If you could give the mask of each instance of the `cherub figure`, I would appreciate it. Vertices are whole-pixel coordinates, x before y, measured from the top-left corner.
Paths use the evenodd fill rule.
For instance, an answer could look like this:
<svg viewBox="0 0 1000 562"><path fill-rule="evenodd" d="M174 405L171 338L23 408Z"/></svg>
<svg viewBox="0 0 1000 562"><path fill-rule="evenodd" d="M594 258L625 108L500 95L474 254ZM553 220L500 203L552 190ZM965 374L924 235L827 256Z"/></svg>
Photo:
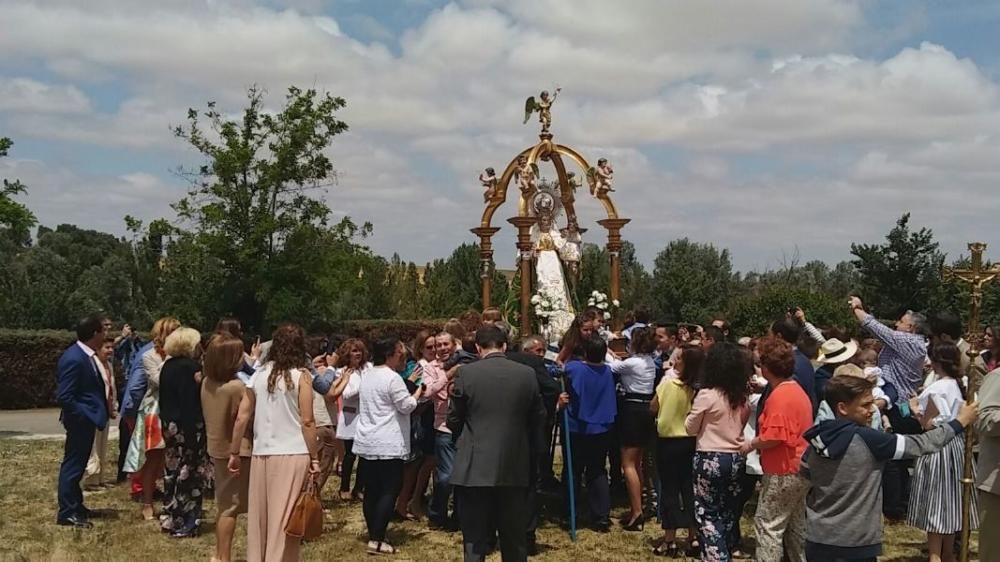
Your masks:
<svg viewBox="0 0 1000 562"><path fill-rule="evenodd" d="M518 163L515 173L518 179L519 187L523 195L527 197L534 193L536 189L535 182L538 176L539 172L537 164L529 162L527 156L519 156Z"/></svg>
<svg viewBox="0 0 1000 562"><path fill-rule="evenodd" d="M609 192L613 192L616 190L612 187L614 171L606 158L602 158L597 161L597 166L590 168L587 172L591 194L597 196L603 195Z"/></svg>
<svg viewBox="0 0 1000 562"><path fill-rule="evenodd" d="M489 202L496 194L496 190L498 182L498 179L495 174L494 168L488 167L480 174L479 179L484 189L484 203Z"/></svg>
<svg viewBox="0 0 1000 562"><path fill-rule="evenodd" d="M551 107L562 88L556 88L555 92L550 96L549 91L542 91L539 96L537 103L534 96L527 98L525 106L525 114L524 123L526 124L533 112L538 111L539 115L539 121L542 126L541 133L548 133L551 123Z"/></svg>

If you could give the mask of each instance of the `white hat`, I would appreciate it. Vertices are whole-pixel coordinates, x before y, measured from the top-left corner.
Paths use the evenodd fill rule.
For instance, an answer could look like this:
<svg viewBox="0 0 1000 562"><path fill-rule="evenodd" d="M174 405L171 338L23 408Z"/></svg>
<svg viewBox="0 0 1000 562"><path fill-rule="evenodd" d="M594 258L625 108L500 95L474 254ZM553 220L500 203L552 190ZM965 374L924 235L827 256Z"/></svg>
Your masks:
<svg viewBox="0 0 1000 562"><path fill-rule="evenodd" d="M835 338L832 338L825 341L820 348L820 353L816 361L823 364L833 364L842 363L848 360L856 354L858 350L858 345L852 340L846 344Z"/></svg>

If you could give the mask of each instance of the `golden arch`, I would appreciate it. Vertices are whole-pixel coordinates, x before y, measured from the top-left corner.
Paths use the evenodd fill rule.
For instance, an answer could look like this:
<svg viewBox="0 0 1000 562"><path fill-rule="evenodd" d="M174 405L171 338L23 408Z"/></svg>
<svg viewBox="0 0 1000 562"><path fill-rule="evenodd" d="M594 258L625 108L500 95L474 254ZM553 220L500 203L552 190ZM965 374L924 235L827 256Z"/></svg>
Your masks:
<svg viewBox="0 0 1000 562"><path fill-rule="evenodd" d="M482 216L480 228L490 228L495 211L506 202L509 185L512 180L520 157L527 156L529 163L536 163L540 161L550 161L556 170L558 182L563 201L570 201L574 199L568 179L565 165L562 159L563 155L573 161L580 169L580 177L586 177L586 172L591 166L577 151L564 145L552 143L550 139L543 138L541 142L518 153L507 166L499 179L495 195L487 204ZM595 196L603 205L608 219L619 219L617 208L607 193L600 193ZM528 207L529 201L519 192L518 216L524 217L529 216ZM565 212L575 214L575 204L569 203Z"/></svg>

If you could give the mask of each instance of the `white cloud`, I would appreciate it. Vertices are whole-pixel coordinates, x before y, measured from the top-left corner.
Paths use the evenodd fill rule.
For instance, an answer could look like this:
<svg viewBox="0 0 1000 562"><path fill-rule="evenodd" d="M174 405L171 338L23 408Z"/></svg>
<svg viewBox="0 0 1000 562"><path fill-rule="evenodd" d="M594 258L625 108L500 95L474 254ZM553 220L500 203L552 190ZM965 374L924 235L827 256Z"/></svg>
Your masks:
<svg viewBox="0 0 1000 562"><path fill-rule="evenodd" d="M331 90L349 101L341 116L352 128L329 149L340 176L326 197L336 213L375 222L374 248L420 261L448 254L478 222L482 194L475 176L486 166L501 169L518 151L536 141L537 122L521 125L524 98L559 84L564 89L553 109L556 140L577 147L591 162L604 155L615 163L619 210L634 221L624 229L647 260L673 237L689 236L731 247L740 266L764 265L799 246L803 256L844 259L850 240L879 240L903 211L914 210L914 220L935 227L942 240L959 250L979 232L989 232L996 213L986 197L997 184L994 158L1000 148L1000 94L991 73L943 46L908 36L911 46L875 60L856 47L878 43L859 1L729 0L709 4L680 1L637 0L624 7L597 0L471 0L443 6L395 37L383 22L355 14L352 23L365 29L366 40L349 36L317 0L287 0L260 7L249 0L158 2L0 0L0 49L13 64L42 64L59 78L51 82L29 81L37 95L2 96L19 77L0 75L0 120L11 135L82 146L176 155L178 165L198 162L167 129L210 98L228 112L241 108L247 86L256 83L270 90L269 107L277 107L288 84ZM56 164L55 171L22 173L46 222L89 220L118 224L130 205L165 215L179 188L147 168L106 179ZM106 220L78 212L86 188L106 181L110 189ZM497 259L504 264L513 255L509 204L498 213ZM121 84L116 109L88 101L86 93ZM581 202L580 218L592 222L601 211L592 201ZM904 22L885 33L915 33L913 22ZM592 223L588 240L603 240L602 230ZM131 197L150 188L158 193L135 203Z"/></svg>
<svg viewBox="0 0 1000 562"><path fill-rule="evenodd" d="M52 85L25 78L5 78L0 75L0 112L14 112L60 114L82 113L90 110L90 103L86 95L73 85L61 86Z"/></svg>

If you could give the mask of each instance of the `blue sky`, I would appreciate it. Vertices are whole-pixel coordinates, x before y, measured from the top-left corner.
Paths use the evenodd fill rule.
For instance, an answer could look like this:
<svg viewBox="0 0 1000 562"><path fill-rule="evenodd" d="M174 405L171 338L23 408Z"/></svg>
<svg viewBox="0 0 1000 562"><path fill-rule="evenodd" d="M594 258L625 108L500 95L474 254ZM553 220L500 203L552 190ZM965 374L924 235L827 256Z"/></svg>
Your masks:
<svg viewBox="0 0 1000 562"><path fill-rule="evenodd" d="M738 269L778 268L791 255L833 262L848 258L850 243L880 240L902 212L912 211L914 224L933 227L945 250L956 256L970 239L993 240L1000 147L1000 2L889 2L769 0L753 3L638 0L621 6L594 0L345 1L299 0L185 0L169 3L94 0L85 7L70 0L0 0L0 120L0 134L16 140L11 157L0 161L0 177L20 177L31 188L26 201L47 226L65 222L122 233L125 213L147 219L172 216L169 205L183 194L185 183L171 170L201 162L168 129L210 98L228 112L240 109L247 85L262 84L276 105L287 85L314 86L347 97L350 131L329 148L341 178L326 196L336 214L374 222L373 249L419 262L445 256L476 227L483 206L476 176L484 166L499 168L534 139L537 125L519 123L524 98L559 83L564 89L554 109L556 140L577 148L591 161L604 156L615 162L619 210L634 220L624 231L647 263L672 239L685 236L731 249ZM504 229L496 240L498 265L510 265L515 251L504 219L514 213L513 201L496 215ZM599 219L597 202L587 200L579 210L584 222ZM589 223L588 240L601 242L600 227Z"/></svg>

